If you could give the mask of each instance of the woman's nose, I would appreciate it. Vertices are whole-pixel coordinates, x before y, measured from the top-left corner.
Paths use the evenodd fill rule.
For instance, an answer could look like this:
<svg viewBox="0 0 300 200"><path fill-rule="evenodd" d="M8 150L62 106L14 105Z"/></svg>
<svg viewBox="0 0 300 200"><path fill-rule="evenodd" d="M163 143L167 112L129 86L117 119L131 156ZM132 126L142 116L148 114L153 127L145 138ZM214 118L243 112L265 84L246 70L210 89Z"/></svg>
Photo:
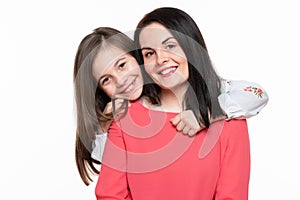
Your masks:
<svg viewBox="0 0 300 200"><path fill-rule="evenodd" d="M157 61L159 65L162 65L168 62L169 60L168 54L164 51L166 50L157 49L156 52L157 57Z"/></svg>

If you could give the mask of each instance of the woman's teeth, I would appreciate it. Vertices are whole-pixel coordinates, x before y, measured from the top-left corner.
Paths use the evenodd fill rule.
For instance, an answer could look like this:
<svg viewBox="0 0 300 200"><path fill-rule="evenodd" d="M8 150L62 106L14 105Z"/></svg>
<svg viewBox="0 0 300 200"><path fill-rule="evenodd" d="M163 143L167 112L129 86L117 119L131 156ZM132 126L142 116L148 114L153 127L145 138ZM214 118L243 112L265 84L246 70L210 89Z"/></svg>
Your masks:
<svg viewBox="0 0 300 200"><path fill-rule="evenodd" d="M168 68L160 72L162 75L165 75L171 72L176 70L176 67L170 67L172 68Z"/></svg>

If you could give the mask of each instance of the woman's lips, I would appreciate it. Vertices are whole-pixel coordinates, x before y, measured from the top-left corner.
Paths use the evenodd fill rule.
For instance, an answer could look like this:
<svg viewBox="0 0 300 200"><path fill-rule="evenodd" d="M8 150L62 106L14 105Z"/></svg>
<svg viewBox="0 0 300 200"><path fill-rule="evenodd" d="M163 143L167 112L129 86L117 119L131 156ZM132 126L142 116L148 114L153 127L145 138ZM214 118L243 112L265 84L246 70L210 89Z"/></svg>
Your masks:
<svg viewBox="0 0 300 200"><path fill-rule="evenodd" d="M171 75L176 71L177 67L175 66L170 67L166 68L159 72L159 74L163 76L164 77L170 76Z"/></svg>

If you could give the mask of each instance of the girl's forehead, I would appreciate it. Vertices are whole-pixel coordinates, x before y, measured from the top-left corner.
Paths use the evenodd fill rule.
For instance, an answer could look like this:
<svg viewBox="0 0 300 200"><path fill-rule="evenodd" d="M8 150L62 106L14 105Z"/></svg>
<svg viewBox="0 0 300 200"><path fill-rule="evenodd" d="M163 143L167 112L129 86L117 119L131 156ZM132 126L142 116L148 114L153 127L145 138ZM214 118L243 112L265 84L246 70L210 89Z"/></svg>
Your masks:
<svg viewBox="0 0 300 200"><path fill-rule="evenodd" d="M107 60L113 60L119 57L128 53L124 50L118 47L111 45L104 45L106 46L102 46L99 50L97 54L97 56L103 58L107 58Z"/></svg>
<svg viewBox="0 0 300 200"><path fill-rule="evenodd" d="M128 52L117 47L110 45L106 45L102 47L101 47L98 51L93 62L93 66L92 67L93 71L93 75L98 79L104 73L116 64L121 58L129 56Z"/></svg>

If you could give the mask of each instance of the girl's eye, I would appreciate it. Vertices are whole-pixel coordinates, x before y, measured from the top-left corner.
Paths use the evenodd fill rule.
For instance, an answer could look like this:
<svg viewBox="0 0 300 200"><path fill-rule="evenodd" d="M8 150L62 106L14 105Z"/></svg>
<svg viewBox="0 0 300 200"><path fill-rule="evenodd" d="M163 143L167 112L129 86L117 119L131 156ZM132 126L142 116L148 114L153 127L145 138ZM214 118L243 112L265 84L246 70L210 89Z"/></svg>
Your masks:
<svg viewBox="0 0 300 200"><path fill-rule="evenodd" d="M126 65L125 61L124 63L119 64L119 68L121 68L125 67L125 63Z"/></svg>
<svg viewBox="0 0 300 200"><path fill-rule="evenodd" d="M100 82L102 86L106 84L110 81L110 78L109 77L105 77L101 79Z"/></svg>

